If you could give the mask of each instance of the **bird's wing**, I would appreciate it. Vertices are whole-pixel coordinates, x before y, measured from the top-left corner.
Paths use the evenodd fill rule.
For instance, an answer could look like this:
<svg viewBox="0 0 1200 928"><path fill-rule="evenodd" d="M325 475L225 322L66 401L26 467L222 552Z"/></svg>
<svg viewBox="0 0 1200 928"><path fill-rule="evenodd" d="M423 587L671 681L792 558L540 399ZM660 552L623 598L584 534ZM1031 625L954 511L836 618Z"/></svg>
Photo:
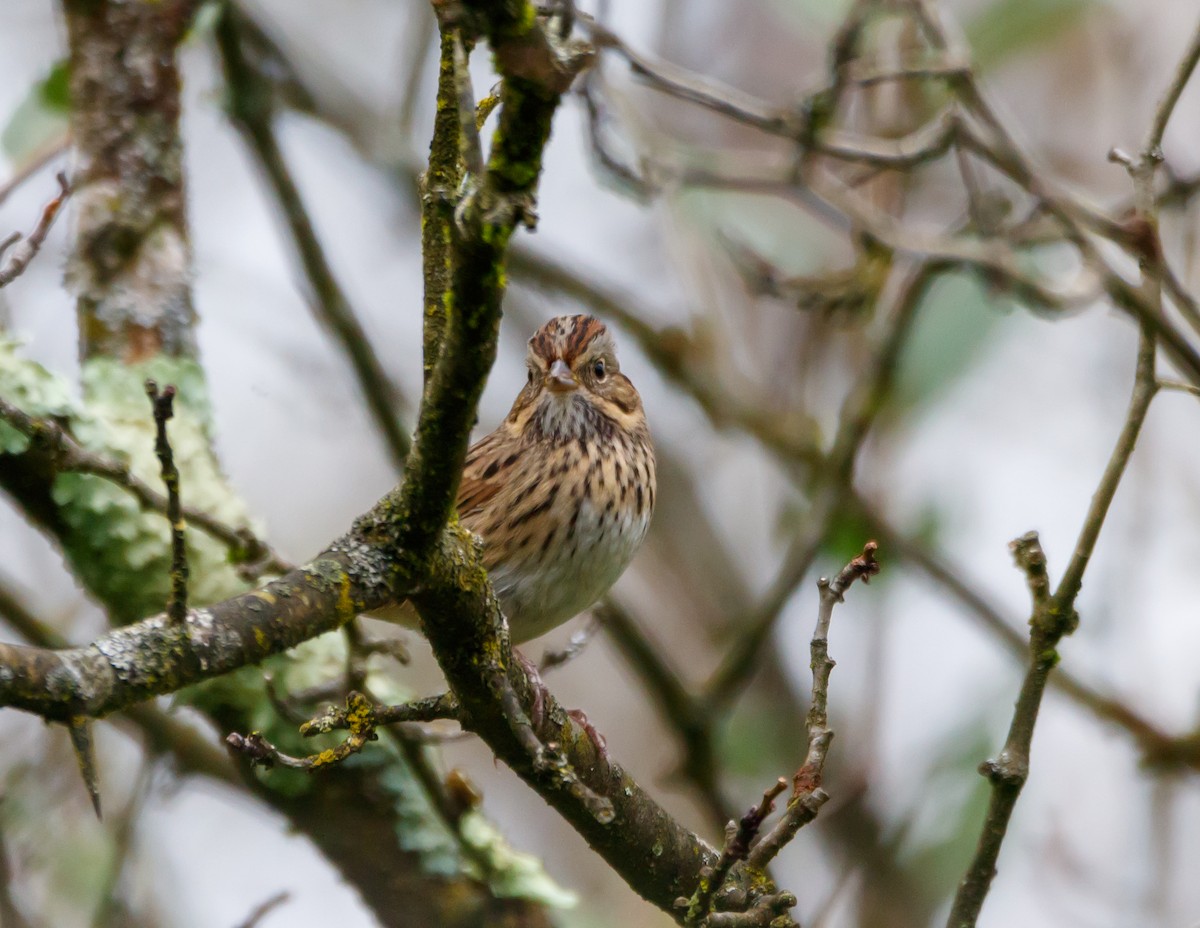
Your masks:
<svg viewBox="0 0 1200 928"><path fill-rule="evenodd" d="M479 514L504 486L509 476L507 472L518 455L511 439L502 429L491 433L480 440L468 450L457 498L456 505L460 518L470 527L475 520L470 518Z"/></svg>

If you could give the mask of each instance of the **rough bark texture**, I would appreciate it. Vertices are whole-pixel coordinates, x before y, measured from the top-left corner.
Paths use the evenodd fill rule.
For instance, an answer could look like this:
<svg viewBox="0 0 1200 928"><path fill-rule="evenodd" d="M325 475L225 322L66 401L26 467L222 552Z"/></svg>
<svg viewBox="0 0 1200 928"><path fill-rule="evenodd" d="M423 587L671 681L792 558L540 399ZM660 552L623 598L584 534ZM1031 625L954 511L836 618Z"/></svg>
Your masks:
<svg viewBox="0 0 1200 928"><path fill-rule="evenodd" d="M528 3L474 4L466 11L481 23L504 75L499 126L486 169L458 209L450 243L452 272L445 300L445 327L427 388L405 482L313 562L261 588L191 611L182 627L157 616L103 636L88 647L59 652L0 647L0 702L56 719L102 715L201 680L218 677L218 692L241 666L254 664L396 598L410 596L422 614L433 648L464 710L468 726L569 821L634 890L666 911L696 888L702 866L716 861L713 849L671 818L621 768L598 753L589 735L548 696L546 715L534 732L526 716L534 683L514 657L474 539L449 520L478 399L495 356L509 240L519 226L532 224L542 153L561 94L588 58L588 49L551 39ZM84 339L85 348L135 360L141 351L170 352L190 344L190 312L178 315L159 291L154 303L169 310L146 337L144 318L109 299L111 289L87 287L81 300L85 328L94 316L105 325ZM88 80L86 72L124 60L110 38L147 10L177 11L169 4L123 6L75 1L68 7L73 51L86 73L76 76L77 106L128 106ZM358 859L363 841L348 849L342 831L322 826L321 799L291 810L346 873L357 873L402 910L412 887L397 875L380 885L388 870ZM149 241L134 234L182 223L182 209L174 213L169 206L146 225L147 211L111 209L116 225L82 223L80 256L97 246L136 240L135 259ZM141 181L121 175L125 167L104 157L108 135L98 126L84 126L85 138L98 149L86 159L88 183L95 189L115 177L131 186L134 205L142 198ZM171 89L178 76L160 63L137 87ZM233 700L207 710L229 726L246 707ZM109 269L137 282L129 264L99 262L92 278L104 283ZM360 808L349 814L361 825L381 822ZM373 903L381 918L394 925L399 915ZM142 166L149 171L179 161L164 149L162 164ZM120 150L126 137L114 129L111 143ZM173 135L177 110L168 110L167 127ZM188 336L171 340L175 320ZM359 783L344 795L371 792Z"/></svg>
<svg viewBox="0 0 1200 928"><path fill-rule="evenodd" d="M187 231L181 139L178 130L180 112L179 75L174 51L194 11L191 0L122 3L93 0L70 0L64 4L70 54L71 130L78 157L75 201L77 222L75 253L69 268L69 279L77 294L82 358L100 355L132 362L160 354L195 355L194 318L190 287L191 254Z"/></svg>

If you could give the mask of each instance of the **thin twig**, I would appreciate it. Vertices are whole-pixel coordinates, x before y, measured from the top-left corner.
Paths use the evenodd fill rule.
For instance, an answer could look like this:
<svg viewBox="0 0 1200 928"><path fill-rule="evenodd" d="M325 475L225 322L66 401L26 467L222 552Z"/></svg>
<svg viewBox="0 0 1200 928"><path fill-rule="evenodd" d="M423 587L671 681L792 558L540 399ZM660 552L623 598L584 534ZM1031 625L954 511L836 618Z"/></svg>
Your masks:
<svg viewBox="0 0 1200 928"><path fill-rule="evenodd" d="M1082 583L1083 577L1116 491L1135 447L1144 420L1158 388L1155 372L1155 340L1143 329L1139 344L1134 388L1123 428L1092 500L1070 562L1054 595L1052 609L1060 617L1071 612Z"/></svg>
<svg viewBox="0 0 1200 928"><path fill-rule="evenodd" d="M248 915L246 919L239 923L235 928L257 928L270 912L287 902L291 897L291 893L287 891L280 891L255 907Z"/></svg>
<svg viewBox="0 0 1200 928"><path fill-rule="evenodd" d="M587 118L588 137L592 154L601 170L617 184L630 196L640 202L647 202L655 191L654 185L643 176L642 172L612 150L607 140L607 130L610 120L599 89L603 82L601 67L597 66L582 77L578 92L584 101Z"/></svg>
<svg viewBox="0 0 1200 928"><path fill-rule="evenodd" d="M1157 152L1160 159L1162 140L1177 103L1197 66L1200 61L1200 25L1198 25L1177 68L1167 89L1158 104L1142 151L1146 153Z"/></svg>
<svg viewBox="0 0 1200 928"><path fill-rule="evenodd" d="M551 671L561 668L581 655L598 632L601 623L594 612L581 628L573 633L566 644L560 648L544 652L539 665L539 673L544 675Z"/></svg>
<svg viewBox="0 0 1200 928"><path fill-rule="evenodd" d="M610 49L625 59L634 73L643 78L656 89L769 133L793 137L799 134L802 117L796 113L775 108L748 94L677 66L650 59L636 52L616 34L590 17L580 15L580 22L589 33L597 48Z"/></svg>
<svg viewBox="0 0 1200 928"><path fill-rule="evenodd" d="M43 209L40 219L32 232L22 241L19 233L13 233L0 244L0 256L15 245L15 249L5 265L0 270L0 288L5 287L22 274L39 251L63 204L72 191L65 172L60 172L55 176L61 191Z"/></svg>
<svg viewBox="0 0 1200 928"><path fill-rule="evenodd" d="M866 582L881 570L876 558L877 544L872 541L866 543L860 555L850 561L832 581L822 577L818 582L820 593L818 615L811 645L812 692L809 712L806 720L808 747L804 762L793 778L794 788L793 796L782 818L750 852L746 865L757 870L763 870L795 836L799 829L813 820L829 797L821 787L825 761L833 733L828 724L828 682L835 662L828 655L828 634L834 607L843 600L844 594L857 579Z"/></svg>
<svg viewBox="0 0 1200 928"><path fill-rule="evenodd" d="M1047 681L1058 660L1057 647L1062 637L1070 633L1078 622L1074 606L1088 564L1119 482L1126 470L1147 411L1157 389L1154 367L1154 338L1144 327L1139 339L1137 366L1132 394L1125 422L1093 498L1069 565L1053 594L1049 593L1043 552L1033 532L1012 543L1014 555L1027 577L1034 601L1029 640L1029 664L1013 714L1004 747L997 757L984 763L980 768L991 784L992 792L976 852L957 891L947 923L948 928L973 928L989 890L1009 821L1028 775L1030 751L1034 728Z"/></svg>
<svg viewBox="0 0 1200 928"><path fill-rule="evenodd" d="M189 570L186 546L186 523L182 515L179 471L174 461L174 454L168 438L166 422L174 416L173 406L176 390L175 385L168 385L160 392L155 381L147 380L145 384L146 392L151 401L156 430L155 452L160 462L162 479L167 491L167 503L166 516L171 530L172 550L170 571L171 591L166 612L170 621L182 625L187 619L188 582Z"/></svg>
<svg viewBox="0 0 1200 928"><path fill-rule="evenodd" d="M69 140L66 134L42 147L39 151L27 158L7 180L0 184L0 206L4 203L13 192L49 163L66 152Z"/></svg>
<svg viewBox="0 0 1200 928"><path fill-rule="evenodd" d="M1200 388L1195 385L1181 382L1169 379L1162 379L1157 383L1160 389L1166 391L1179 392L1188 394L1194 396L1200 397Z"/></svg>
<svg viewBox="0 0 1200 928"><path fill-rule="evenodd" d="M349 736L335 747L302 757L291 756L278 749L258 731L244 735L233 731L225 739L230 749L249 758L252 764L267 766L278 765L289 768L315 771L341 762L360 751L371 742L378 739L378 727L402 722L421 722L458 717L457 701L449 694L394 706L375 705L365 694L354 691L347 694L345 708L332 707L300 726L300 733L307 738L341 729L348 730Z"/></svg>
<svg viewBox="0 0 1200 928"><path fill-rule="evenodd" d="M331 707L302 725L300 731L303 736L311 737L337 730L348 730L369 725L377 728L400 723L429 722L440 720L459 720L460 710L456 699L450 692L395 705L373 704L359 693L352 692L347 695L345 708Z"/></svg>
<svg viewBox="0 0 1200 928"><path fill-rule="evenodd" d="M782 777L764 791L761 802L749 809L738 822L730 821L726 828L726 836L720 857L714 867L702 869L700 885L687 905L685 924L696 924L705 919L710 913L718 895L724 887L734 865L747 858L752 843L757 837L763 821L774 809L775 799L787 789L787 780Z"/></svg>

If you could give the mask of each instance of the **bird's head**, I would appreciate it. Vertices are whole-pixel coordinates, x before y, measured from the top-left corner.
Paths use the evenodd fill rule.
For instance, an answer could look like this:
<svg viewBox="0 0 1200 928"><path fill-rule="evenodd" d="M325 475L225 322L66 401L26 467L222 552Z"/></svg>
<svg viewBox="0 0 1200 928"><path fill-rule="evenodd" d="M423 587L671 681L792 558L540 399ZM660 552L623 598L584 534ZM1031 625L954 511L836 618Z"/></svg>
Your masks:
<svg viewBox="0 0 1200 928"><path fill-rule="evenodd" d="M644 420L640 398L629 379L620 372L614 340L604 324L590 315L557 316L542 326L529 341L526 362L529 377L510 414L510 419L535 429L539 436L568 440L578 437L594 426L603 433L613 428L635 428Z"/></svg>

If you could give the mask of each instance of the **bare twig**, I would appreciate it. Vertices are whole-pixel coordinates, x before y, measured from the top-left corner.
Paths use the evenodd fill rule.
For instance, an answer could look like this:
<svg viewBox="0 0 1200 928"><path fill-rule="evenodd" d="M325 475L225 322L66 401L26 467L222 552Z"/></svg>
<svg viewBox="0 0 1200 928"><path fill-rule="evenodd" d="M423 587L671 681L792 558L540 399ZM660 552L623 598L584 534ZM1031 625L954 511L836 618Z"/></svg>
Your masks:
<svg viewBox="0 0 1200 928"><path fill-rule="evenodd" d="M1120 481L1131 457L1144 420L1158 387L1155 375L1155 355L1153 339L1144 331L1140 340L1135 384L1125 422L1096 491L1070 561L1053 599L1052 608L1058 617L1071 612L1086 569Z"/></svg>
<svg viewBox="0 0 1200 928"><path fill-rule="evenodd" d="M15 245L15 249L5 265L0 270L0 288L6 286L22 274L39 251L71 189L65 173L60 171L56 176L61 191L43 209L40 219L32 232L23 241L20 233L14 233L0 243L0 256Z"/></svg>
<svg viewBox="0 0 1200 928"><path fill-rule="evenodd" d="M67 149L69 140L65 135L51 142L26 159L7 180L0 184L0 204L4 203L13 192L49 163L63 154Z"/></svg>
<svg viewBox="0 0 1200 928"><path fill-rule="evenodd" d="M1183 91L1200 61L1200 26L1199 24L1167 88L1157 106L1143 148L1143 154L1158 152L1158 159L1161 160L1161 145L1168 124L1177 103Z"/></svg>
<svg viewBox="0 0 1200 928"><path fill-rule="evenodd" d="M308 737L341 729L353 730L367 726L380 727L400 723L429 722L439 720L458 720L460 716L459 706L453 694L447 693L395 705L373 704L361 694L352 691L347 697L345 708L331 707L301 726L301 734Z"/></svg>
<svg viewBox="0 0 1200 928"><path fill-rule="evenodd" d="M176 393L175 385L168 385L160 392L155 381L147 380L144 387L151 401L156 429L155 453L159 460L163 482L167 490L167 505L166 516L171 530L172 548L170 573L171 591L167 609L168 619L182 625L187 617L188 581L189 571L186 544L186 523L182 515L179 471L174 461L174 454L168 438L166 422L174 416L173 404Z"/></svg>
<svg viewBox="0 0 1200 928"><path fill-rule="evenodd" d="M717 896L723 888L733 866L740 861L745 860L764 820L774 809L774 800L787 789L787 779L780 778L764 791L761 802L748 810L738 822L730 821L726 827L726 836L720 857L713 867L702 870L701 881L691 900L686 900L685 924L701 923L710 914Z"/></svg>
<svg viewBox="0 0 1200 928"><path fill-rule="evenodd" d="M1013 655L1023 659L1027 657L1028 649L1027 637L967 582L962 579L962 571L933 552L918 540L899 531L870 506L860 499L857 504L870 526L886 548L921 571L962 606ZM1200 771L1200 745L1194 732L1172 736L1125 702L1101 692L1072 673L1068 668L1059 666L1050 678L1050 685L1099 719L1128 734L1142 751L1147 763L1162 766L1177 765Z"/></svg>
<svg viewBox="0 0 1200 928"><path fill-rule="evenodd" d="M1200 397L1200 388L1192 384L1183 383L1175 380L1166 379L1158 381L1158 385L1161 390L1168 391L1185 393L1194 396Z"/></svg>
<svg viewBox="0 0 1200 928"><path fill-rule="evenodd" d="M253 732L244 736L235 732L226 736L226 743L231 750L248 758L252 765L271 767L275 765L298 770L316 770L338 763L357 753L377 737L372 729L368 736L359 731L352 731L350 736L333 748L314 754L301 757L290 755L278 749L259 732Z"/></svg>
<svg viewBox="0 0 1200 928"><path fill-rule="evenodd" d="M368 743L377 740L379 726L403 722L422 722L445 718L457 718L457 701L450 694L395 706L377 706L364 694L354 691L347 694L345 709L333 707L299 727L301 734L310 737L341 729L348 730L349 736L335 747L302 757L296 757L282 752L256 731L244 736L234 731L225 740L230 749L248 757L252 763L267 766L276 764L293 769L316 770L336 764L361 751Z"/></svg>
<svg viewBox="0 0 1200 928"><path fill-rule="evenodd" d="M1144 327L1140 338L1134 385L1125 422L1087 514L1068 567L1052 595L1045 573L1045 558L1034 532L1013 542L1014 557L1028 578L1033 604L1029 642L1029 665L1013 714L1005 746L995 759L987 761L979 768L991 783L992 793L977 850L958 888L947 923L948 928L973 928L989 890L1008 824L1028 774L1031 741L1047 680L1058 660L1057 647L1062 637L1072 632L1078 620L1074 606L1086 569L1116 490L1126 469L1157 386L1154 367L1154 339Z"/></svg>
<svg viewBox="0 0 1200 928"><path fill-rule="evenodd" d="M599 89L603 82L601 69L597 65L582 78L579 90L585 105L590 149L599 167L630 196L641 202L647 202L655 191L655 187L638 169L612 150L608 141L608 127L610 120Z"/></svg>
<svg viewBox="0 0 1200 928"><path fill-rule="evenodd" d="M650 59L636 52L611 30L589 17L581 16L580 21L597 47L610 49L626 60L634 73L643 78L656 89L769 133L793 137L799 134L803 119L799 113L775 108L750 95L674 65Z"/></svg>
<svg viewBox="0 0 1200 928"><path fill-rule="evenodd" d="M857 579L866 582L879 571L880 566L875 557L878 547L874 540L866 543L860 555L851 560L832 581L822 578L818 583L820 597L817 621L811 644L812 693L807 722L808 748L804 762L793 778L793 796L783 817L750 852L747 865L758 870L765 868L802 827L813 820L828 797L821 785L825 761L833 733L828 724L828 692L829 680L834 664L828 653L828 634L834 607L843 600L844 594Z"/></svg>
<svg viewBox="0 0 1200 928"><path fill-rule="evenodd" d="M259 904L248 914L247 918L238 924L237 928L257 928L268 914L291 899L291 893L287 891L280 891Z"/></svg>

